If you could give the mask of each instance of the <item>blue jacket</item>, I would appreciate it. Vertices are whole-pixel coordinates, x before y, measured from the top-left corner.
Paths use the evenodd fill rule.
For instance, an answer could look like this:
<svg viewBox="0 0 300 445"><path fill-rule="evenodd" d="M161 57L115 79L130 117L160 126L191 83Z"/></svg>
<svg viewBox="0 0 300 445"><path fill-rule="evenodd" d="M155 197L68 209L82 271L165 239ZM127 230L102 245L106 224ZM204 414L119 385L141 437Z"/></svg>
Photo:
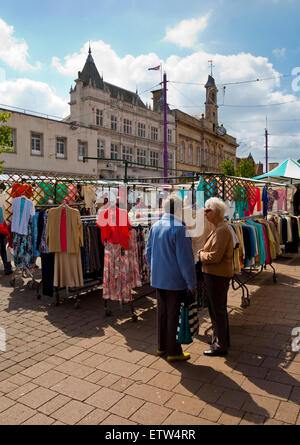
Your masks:
<svg viewBox="0 0 300 445"><path fill-rule="evenodd" d="M184 222L170 214L164 214L161 219L152 226L148 240L146 251L146 258L151 270L151 286L161 289L172 290L194 289L196 285L195 268L194 257L191 240L186 230Z"/></svg>

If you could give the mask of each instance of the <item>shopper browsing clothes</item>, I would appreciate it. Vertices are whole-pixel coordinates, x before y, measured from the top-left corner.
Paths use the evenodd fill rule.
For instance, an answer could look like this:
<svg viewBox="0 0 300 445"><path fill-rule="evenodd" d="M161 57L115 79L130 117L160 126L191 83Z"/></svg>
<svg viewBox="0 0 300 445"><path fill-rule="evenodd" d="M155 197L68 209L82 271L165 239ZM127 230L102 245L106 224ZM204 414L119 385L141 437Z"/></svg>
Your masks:
<svg viewBox="0 0 300 445"><path fill-rule="evenodd" d="M181 199L177 196L170 195L163 203L164 214L161 219L152 226L148 240L146 252L147 261L151 269L151 286L156 287L157 304L158 354L160 356L167 354L167 361L186 360L190 358L190 354L183 352L180 344L176 342L176 337L180 311L180 305L187 288L193 292L196 284L194 258L191 240L186 230L185 224L182 220L182 209L183 203Z"/></svg>
<svg viewBox="0 0 300 445"><path fill-rule="evenodd" d="M220 198L211 198L206 201L204 212L208 221L213 224L213 230L208 237L202 250L199 250L198 255L200 262L201 260L207 295L209 312L212 323L213 331L211 349L204 351L204 354L210 356L225 356L230 345L229 334L229 327L227 309L227 296L230 280L233 275L233 241L231 232L224 220L224 214L226 209L226 205Z"/></svg>

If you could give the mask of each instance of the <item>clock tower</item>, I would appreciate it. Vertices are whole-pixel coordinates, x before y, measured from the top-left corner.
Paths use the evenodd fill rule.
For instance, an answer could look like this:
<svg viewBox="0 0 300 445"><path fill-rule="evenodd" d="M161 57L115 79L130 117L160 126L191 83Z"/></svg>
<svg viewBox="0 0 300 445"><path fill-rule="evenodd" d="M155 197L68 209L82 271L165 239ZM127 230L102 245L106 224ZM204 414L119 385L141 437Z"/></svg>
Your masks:
<svg viewBox="0 0 300 445"><path fill-rule="evenodd" d="M210 122L214 124L217 128L218 124L218 114L217 95L218 91L215 82L214 78L210 75L209 74L208 79L208 80L205 86L206 90L205 114L205 118Z"/></svg>

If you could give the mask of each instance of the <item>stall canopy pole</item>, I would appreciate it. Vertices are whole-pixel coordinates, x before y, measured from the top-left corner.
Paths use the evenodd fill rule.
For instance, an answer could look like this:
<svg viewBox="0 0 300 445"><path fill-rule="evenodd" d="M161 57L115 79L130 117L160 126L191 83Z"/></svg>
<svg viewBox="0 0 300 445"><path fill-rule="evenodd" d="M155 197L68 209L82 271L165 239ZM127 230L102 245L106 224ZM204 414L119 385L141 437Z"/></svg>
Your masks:
<svg viewBox="0 0 300 445"><path fill-rule="evenodd" d="M168 181L168 160L167 139L167 78L166 73L164 73L163 78L163 89L164 109L164 182L167 183Z"/></svg>

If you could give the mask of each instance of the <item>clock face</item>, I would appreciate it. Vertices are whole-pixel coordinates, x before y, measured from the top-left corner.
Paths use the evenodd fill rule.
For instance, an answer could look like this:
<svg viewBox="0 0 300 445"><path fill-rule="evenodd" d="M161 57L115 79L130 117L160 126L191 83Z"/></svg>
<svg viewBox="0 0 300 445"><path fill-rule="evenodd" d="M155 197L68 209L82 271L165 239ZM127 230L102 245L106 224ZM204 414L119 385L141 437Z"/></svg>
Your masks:
<svg viewBox="0 0 300 445"><path fill-rule="evenodd" d="M221 126L222 127L218 127L217 132L218 135L223 136L226 134L226 130L225 128Z"/></svg>

